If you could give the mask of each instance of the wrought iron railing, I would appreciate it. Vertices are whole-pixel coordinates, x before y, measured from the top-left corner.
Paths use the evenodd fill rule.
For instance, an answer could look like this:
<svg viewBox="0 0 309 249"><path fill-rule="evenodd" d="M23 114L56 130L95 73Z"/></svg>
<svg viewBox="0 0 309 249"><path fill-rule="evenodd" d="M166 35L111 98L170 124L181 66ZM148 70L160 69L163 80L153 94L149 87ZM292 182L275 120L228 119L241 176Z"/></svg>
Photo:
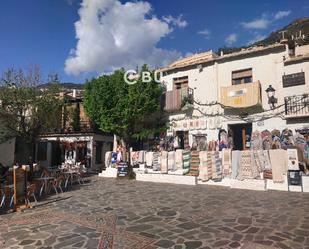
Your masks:
<svg viewBox="0 0 309 249"><path fill-rule="evenodd" d="M176 111L180 110L185 107L188 107L189 105L193 105L194 101L194 90L191 88L184 88L180 89L176 89L171 91L166 91L164 94L163 102L164 100L163 106L165 111Z"/></svg>
<svg viewBox="0 0 309 249"><path fill-rule="evenodd" d="M79 125L74 127L70 124L68 124L66 125L61 127L61 126L50 129L47 130L42 133L47 134L65 134L84 133L91 133L97 131L97 128L89 121L80 121L80 123Z"/></svg>
<svg viewBox="0 0 309 249"><path fill-rule="evenodd" d="M285 115L288 117L300 117L309 116L309 95L307 94L303 94L305 95L297 95L293 96L285 97Z"/></svg>

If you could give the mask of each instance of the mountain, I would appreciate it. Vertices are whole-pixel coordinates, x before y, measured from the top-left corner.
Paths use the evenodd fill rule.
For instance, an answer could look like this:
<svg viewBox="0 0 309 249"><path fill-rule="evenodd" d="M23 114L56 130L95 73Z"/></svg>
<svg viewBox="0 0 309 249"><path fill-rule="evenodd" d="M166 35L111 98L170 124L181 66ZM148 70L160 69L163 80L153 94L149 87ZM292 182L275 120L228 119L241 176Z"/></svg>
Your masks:
<svg viewBox="0 0 309 249"><path fill-rule="evenodd" d="M265 46L273 44L280 41L282 38L282 32L284 32L284 38L292 41L292 37L296 38L300 36L300 31L303 37L304 34L305 38L301 40L302 44L309 44L309 17L305 18L303 18L297 19L292 22L283 28L271 33L266 39L257 42L252 45L261 45Z"/></svg>
<svg viewBox="0 0 309 249"><path fill-rule="evenodd" d="M283 36L282 33L284 30L284 38L289 40L290 43L294 43L293 39L292 41L292 37L296 38L300 36L300 31L302 36L304 36L304 39L297 39L297 42L303 45L308 44L309 44L309 17L303 17L305 18L300 18L295 20L286 26L273 32L266 38L249 45L250 46L234 47L223 47L218 49L217 53L220 54L222 50L223 54L227 54L239 51L242 49L245 49L249 47L256 46L267 46L276 43L280 42Z"/></svg>

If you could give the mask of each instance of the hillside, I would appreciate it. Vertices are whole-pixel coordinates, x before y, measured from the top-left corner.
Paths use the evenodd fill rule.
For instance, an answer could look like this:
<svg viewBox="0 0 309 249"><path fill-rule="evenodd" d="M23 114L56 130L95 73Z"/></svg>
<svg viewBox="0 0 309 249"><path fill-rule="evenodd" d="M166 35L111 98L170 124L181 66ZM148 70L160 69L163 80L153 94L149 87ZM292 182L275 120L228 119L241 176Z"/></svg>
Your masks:
<svg viewBox="0 0 309 249"><path fill-rule="evenodd" d="M282 31L285 31L284 36L286 38L290 41L292 42L292 36L297 37L295 36L299 36L301 30L303 36L304 35L305 35L305 39L297 41L302 44L309 44L309 17L304 17L306 18L300 18L295 20L286 26L273 32L266 38L262 40L248 46L236 47L223 47L218 49L217 53L220 54L221 50L225 54L236 52L249 47L258 45L261 46L267 46L275 43L280 41L282 38Z"/></svg>

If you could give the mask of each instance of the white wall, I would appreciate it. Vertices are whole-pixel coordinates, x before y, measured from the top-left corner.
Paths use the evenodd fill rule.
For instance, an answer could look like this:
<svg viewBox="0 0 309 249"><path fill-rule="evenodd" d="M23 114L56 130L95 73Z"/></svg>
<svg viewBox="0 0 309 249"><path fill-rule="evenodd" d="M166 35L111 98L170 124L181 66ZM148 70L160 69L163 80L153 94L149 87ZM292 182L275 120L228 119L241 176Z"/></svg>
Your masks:
<svg viewBox="0 0 309 249"><path fill-rule="evenodd" d="M0 144L0 163L1 163L5 166L13 166L14 162L15 146L15 138L14 138Z"/></svg>
<svg viewBox="0 0 309 249"><path fill-rule="evenodd" d="M216 61L204 66L201 73L196 66L180 70L175 69L172 73L161 78L167 85L167 90L173 90L173 78L185 76L188 76L189 86L194 89L194 99L204 103L208 103L212 101L220 101L220 87L232 85L232 71L242 70L243 69L252 68L253 78L253 82L260 81L261 85L262 103L263 110L268 110L269 108L267 93L265 91L271 84L276 90L275 96L278 100L278 105L283 105L285 96L298 95L309 93L309 61L301 61L291 64L284 63L284 57L289 61L289 57L286 49L275 49L263 53L261 52L241 57L231 57L224 60L220 59ZM282 130L288 126L293 129L309 126L308 120L301 120L298 122L290 122L278 117L274 117L262 122L253 122L253 129L263 130L267 129L271 130L276 129ZM196 110L192 113L188 112L187 114L183 112L171 113L169 117L172 120L193 116L206 116L208 120L213 119L214 123L214 114L223 112L223 110L217 106L208 107L194 106L199 109L204 113L202 114ZM211 129L207 127L203 130L190 130L190 133L208 133L208 140L217 139L218 128L222 128L227 129L228 124L244 122L237 118L231 119L226 119L222 116L221 121L221 125ZM306 85L283 88L282 75L301 72L305 72ZM305 46L296 48L296 55L309 54L309 46ZM281 108L274 111L270 111L265 114L273 115L284 111L284 105Z"/></svg>

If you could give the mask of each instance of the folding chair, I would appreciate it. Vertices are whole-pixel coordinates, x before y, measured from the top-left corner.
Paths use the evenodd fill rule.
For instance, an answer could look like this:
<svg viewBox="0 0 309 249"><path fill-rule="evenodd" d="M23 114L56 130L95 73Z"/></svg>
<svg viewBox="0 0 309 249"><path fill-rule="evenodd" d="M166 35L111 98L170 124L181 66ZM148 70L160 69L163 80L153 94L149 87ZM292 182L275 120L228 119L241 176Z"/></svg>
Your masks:
<svg viewBox="0 0 309 249"><path fill-rule="evenodd" d="M63 189L62 189L61 185L65 179L66 178L62 175L61 175L56 179L54 179L52 183L52 187L54 188L55 192L58 195L59 194L57 189L59 188L61 192L62 193L63 193Z"/></svg>
<svg viewBox="0 0 309 249"><path fill-rule="evenodd" d="M36 204L37 202L37 200L35 194L36 189L36 185L34 184L32 184L27 187L26 196L26 202L27 202L26 204L30 205L30 199L32 196L35 202Z"/></svg>

